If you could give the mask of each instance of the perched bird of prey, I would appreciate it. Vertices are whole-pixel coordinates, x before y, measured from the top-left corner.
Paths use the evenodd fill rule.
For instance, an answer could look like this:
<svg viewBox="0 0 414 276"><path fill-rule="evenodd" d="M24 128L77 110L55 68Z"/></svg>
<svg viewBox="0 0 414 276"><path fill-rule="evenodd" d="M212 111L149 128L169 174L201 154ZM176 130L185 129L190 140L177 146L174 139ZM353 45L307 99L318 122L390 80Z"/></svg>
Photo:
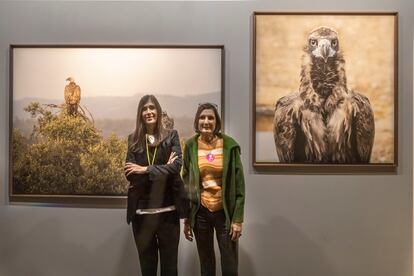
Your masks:
<svg viewBox="0 0 414 276"><path fill-rule="evenodd" d="M168 112L162 111L162 116L161 120L162 124L163 125L165 129L172 130L174 127L174 119L169 117L167 113Z"/></svg>
<svg viewBox="0 0 414 276"><path fill-rule="evenodd" d="M66 105L68 114L72 115L76 115L78 112L78 107L80 102L81 96L81 90L79 86L80 85L77 85L72 77L70 77L65 80L70 82L69 83L69 84L65 86L64 95Z"/></svg>
<svg viewBox="0 0 414 276"><path fill-rule="evenodd" d="M280 161L287 163L369 163L373 144L375 131L373 110L367 97L347 88L345 69L345 61L341 50L337 32L330 27L319 27L309 34L304 51L301 70L299 92L290 94L279 99L276 104L274 116L274 126L273 131L277 153Z"/></svg>

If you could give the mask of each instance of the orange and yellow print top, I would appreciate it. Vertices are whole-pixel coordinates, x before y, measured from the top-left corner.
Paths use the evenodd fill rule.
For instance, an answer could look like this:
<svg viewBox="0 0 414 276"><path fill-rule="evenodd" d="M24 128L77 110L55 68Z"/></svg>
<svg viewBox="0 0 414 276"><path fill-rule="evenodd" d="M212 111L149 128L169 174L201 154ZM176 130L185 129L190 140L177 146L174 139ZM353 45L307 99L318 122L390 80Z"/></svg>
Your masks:
<svg viewBox="0 0 414 276"><path fill-rule="evenodd" d="M199 138L198 141L198 162L200 173L201 186L202 190L201 195L201 204L209 210L209 211L214 212L223 209L222 200L222 182L223 160L223 139L218 139L210 145L204 142Z"/></svg>

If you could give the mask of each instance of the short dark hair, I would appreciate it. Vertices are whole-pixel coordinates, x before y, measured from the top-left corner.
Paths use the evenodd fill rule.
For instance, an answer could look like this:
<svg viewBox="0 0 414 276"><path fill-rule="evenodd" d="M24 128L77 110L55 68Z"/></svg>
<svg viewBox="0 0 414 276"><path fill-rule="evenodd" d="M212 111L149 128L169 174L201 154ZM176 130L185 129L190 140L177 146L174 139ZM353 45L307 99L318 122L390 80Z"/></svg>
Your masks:
<svg viewBox="0 0 414 276"><path fill-rule="evenodd" d="M217 109L217 107L215 104L206 102L208 103L205 103L199 104L197 111L195 115L194 122L194 129L196 133L200 133L198 126L199 117L203 110L211 109L214 112L216 120L216 125L214 130L213 131L214 135L220 133L221 129L221 119Z"/></svg>

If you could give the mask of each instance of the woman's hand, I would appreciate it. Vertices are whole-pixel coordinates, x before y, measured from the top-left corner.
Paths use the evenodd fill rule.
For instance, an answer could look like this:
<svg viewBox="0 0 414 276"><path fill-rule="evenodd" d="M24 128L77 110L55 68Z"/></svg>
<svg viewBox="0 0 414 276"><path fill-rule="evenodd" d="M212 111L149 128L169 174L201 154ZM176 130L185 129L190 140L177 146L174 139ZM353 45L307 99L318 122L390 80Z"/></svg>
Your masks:
<svg viewBox="0 0 414 276"><path fill-rule="evenodd" d="M132 174L143 174L147 173L147 167L145 166L140 166L140 165L129 162L128 161L125 165L124 169L125 171L125 175L128 176Z"/></svg>
<svg viewBox="0 0 414 276"><path fill-rule="evenodd" d="M167 163L167 164L171 164L178 158L178 154L177 156L176 152L171 152L170 157L169 155L169 159Z"/></svg>
<svg viewBox="0 0 414 276"><path fill-rule="evenodd" d="M193 242L193 234L189 219L187 218L185 218L184 221L184 227L183 231L186 239L191 242L192 240Z"/></svg>
<svg viewBox="0 0 414 276"><path fill-rule="evenodd" d="M229 235L231 236L232 241L235 241L239 239L242 234L241 235L242 229L242 223L232 223Z"/></svg>

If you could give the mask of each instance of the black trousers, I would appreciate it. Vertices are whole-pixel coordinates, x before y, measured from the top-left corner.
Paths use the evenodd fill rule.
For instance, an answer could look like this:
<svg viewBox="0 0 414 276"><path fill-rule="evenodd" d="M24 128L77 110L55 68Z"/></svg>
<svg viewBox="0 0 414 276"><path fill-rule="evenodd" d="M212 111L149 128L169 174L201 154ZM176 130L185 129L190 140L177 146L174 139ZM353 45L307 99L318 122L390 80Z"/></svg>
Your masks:
<svg viewBox="0 0 414 276"><path fill-rule="evenodd" d="M145 276L157 276L158 256L159 252L160 259L161 275L164 276L177 276L177 260L180 232L179 217L176 211L157 214L135 215L132 221L132 225L136 246L138 251L142 275Z"/></svg>
<svg viewBox="0 0 414 276"><path fill-rule="evenodd" d="M225 219L225 215L223 210L215 212L211 212L206 208L201 205L197 214L194 229L194 233L197 245L201 269L201 276L216 276L216 268L214 246L214 229L216 232L216 236L220 250L222 274L226 276L231 276L238 275L238 241L232 241L227 228L226 230Z"/></svg>

